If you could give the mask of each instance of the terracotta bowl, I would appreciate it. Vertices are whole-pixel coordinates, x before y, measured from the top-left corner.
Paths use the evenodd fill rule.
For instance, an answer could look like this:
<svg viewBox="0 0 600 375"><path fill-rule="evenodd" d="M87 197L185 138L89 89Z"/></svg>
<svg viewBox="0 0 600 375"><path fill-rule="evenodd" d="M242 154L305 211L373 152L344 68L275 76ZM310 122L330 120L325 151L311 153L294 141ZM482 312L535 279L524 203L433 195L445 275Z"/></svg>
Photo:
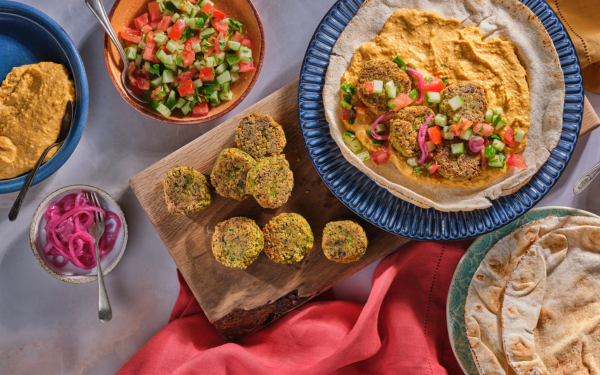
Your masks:
<svg viewBox="0 0 600 375"><path fill-rule="evenodd" d="M140 104L129 97L123 87L121 81L122 63L119 53L106 34L104 40L104 53L105 61L110 78L119 93L127 103L140 112L157 120L174 124L197 124L213 120L224 115L240 104L252 89L261 71L265 48L264 30L260 17L251 0L215 0L215 9L223 11L230 17L237 20L243 24L245 36L252 41L252 49L256 70L240 74L240 79L232 85L233 99L225 102L218 107L210 109L208 116L199 118L195 117L184 117L180 111L176 111L167 119L152 109L149 104ZM146 5L150 0L116 0L109 14L109 18L113 28L118 36L124 27L130 27L133 19L147 11Z"/></svg>

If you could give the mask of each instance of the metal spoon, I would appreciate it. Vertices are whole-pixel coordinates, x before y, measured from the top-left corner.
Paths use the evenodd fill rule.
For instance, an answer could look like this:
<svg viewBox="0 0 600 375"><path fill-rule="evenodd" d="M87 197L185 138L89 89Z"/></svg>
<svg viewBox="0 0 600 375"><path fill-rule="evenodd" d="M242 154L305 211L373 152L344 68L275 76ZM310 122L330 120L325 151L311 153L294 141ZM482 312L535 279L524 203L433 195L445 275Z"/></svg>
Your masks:
<svg viewBox="0 0 600 375"><path fill-rule="evenodd" d="M56 141L44 150L34 167L29 174L22 188L9 213L9 220L12 221L16 220L25 197L34 179L36 174L41 166L49 151L54 147L62 145L67 138L71 128L73 116L73 105L71 101L68 101L65 114L63 118L59 135Z"/></svg>
<svg viewBox="0 0 600 375"><path fill-rule="evenodd" d="M600 174L600 163L598 163L598 164L588 171L575 183L574 190L573 189L575 195L580 193L587 188L592 181Z"/></svg>
<svg viewBox="0 0 600 375"><path fill-rule="evenodd" d="M123 62L123 68L121 78L123 87L130 97L142 103L148 103L150 98L141 98L133 93L128 87L127 82L128 63L129 61L123 49L117 36L112 28L111 24L107 17L106 13L101 0L85 0L87 5L103 27L117 49Z"/></svg>

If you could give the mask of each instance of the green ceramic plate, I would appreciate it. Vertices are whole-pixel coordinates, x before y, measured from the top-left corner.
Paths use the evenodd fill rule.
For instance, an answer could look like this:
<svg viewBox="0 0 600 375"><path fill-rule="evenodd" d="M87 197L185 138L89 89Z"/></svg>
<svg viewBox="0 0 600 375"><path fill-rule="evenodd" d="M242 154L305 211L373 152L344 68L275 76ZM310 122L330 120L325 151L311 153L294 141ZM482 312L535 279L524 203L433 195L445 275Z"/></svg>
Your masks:
<svg viewBox="0 0 600 375"><path fill-rule="evenodd" d="M451 345L457 359L465 374L472 375L479 375L473 359L467 339L464 318L464 309L468 288L476 270L490 248L499 240L515 229L535 220L549 216L586 216L599 217L589 212L565 207L544 207L533 209L511 223L495 231L477 238L465 253L457 266L450 285L447 303L447 323Z"/></svg>

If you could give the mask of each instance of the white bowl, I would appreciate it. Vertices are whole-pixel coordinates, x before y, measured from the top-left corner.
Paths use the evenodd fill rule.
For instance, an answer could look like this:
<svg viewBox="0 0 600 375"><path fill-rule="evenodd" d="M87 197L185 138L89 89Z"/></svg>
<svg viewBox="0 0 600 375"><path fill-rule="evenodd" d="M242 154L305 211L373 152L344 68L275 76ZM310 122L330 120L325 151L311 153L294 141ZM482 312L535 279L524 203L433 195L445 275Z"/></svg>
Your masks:
<svg viewBox="0 0 600 375"><path fill-rule="evenodd" d="M33 254L42 268L51 275L60 280L71 283L81 284L97 280L97 270L95 267L91 269L82 269L70 263L63 267L58 267L54 265L51 258L45 253L44 248L46 244L46 232L44 228L46 224L44 213L49 206L58 202L65 196L69 194L76 194L82 191L96 192L102 208L115 213L120 217L122 224L114 247L112 251L101 259L101 264L104 276L112 271L119 262L122 257L126 247L128 238L128 230L125 218L121 209L115 200L107 193L95 187L84 185L73 185L59 189L51 194L41 202L34 214L30 227L30 242Z"/></svg>

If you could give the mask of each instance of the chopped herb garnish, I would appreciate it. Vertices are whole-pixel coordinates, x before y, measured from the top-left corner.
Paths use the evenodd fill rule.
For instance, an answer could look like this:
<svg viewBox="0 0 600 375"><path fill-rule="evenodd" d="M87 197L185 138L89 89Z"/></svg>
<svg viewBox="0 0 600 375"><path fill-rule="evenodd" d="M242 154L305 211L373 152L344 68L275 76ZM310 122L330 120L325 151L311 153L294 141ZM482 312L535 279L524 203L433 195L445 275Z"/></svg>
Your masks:
<svg viewBox="0 0 600 375"><path fill-rule="evenodd" d="M398 65L398 67L402 68L407 64L398 56L396 56L392 61Z"/></svg>
<svg viewBox="0 0 600 375"><path fill-rule="evenodd" d="M432 83L433 79L432 77L424 77L424 80L428 82L430 84Z"/></svg>
<svg viewBox="0 0 600 375"><path fill-rule="evenodd" d="M155 75L160 76L161 74L160 64L156 64L152 65L148 64L149 66L149 68L147 70L151 73Z"/></svg>
<svg viewBox="0 0 600 375"><path fill-rule="evenodd" d="M219 46L221 50L225 50L226 46L226 44L225 39L221 38L219 40Z"/></svg>
<svg viewBox="0 0 600 375"><path fill-rule="evenodd" d="M478 132L482 132L484 128L482 125L477 131Z"/></svg>
<svg viewBox="0 0 600 375"><path fill-rule="evenodd" d="M489 137L489 139L496 139L501 141L501 138L496 134L491 134Z"/></svg>
<svg viewBox="0 0 600 375"><path fill-rule="evenodd" d="M175 13L179 13L180 11L171 1L167 0L165 3L165 8L170 11Z"/></svg>
<svg viewBox="0 0 600 375"><path fill-rule="evenodd" d="M422 169L422 165L417 167L416 166L413 170L413 173L417 173L418 174L423 173Z"/></svg>
<svg viewBox="0 0 600 375"><path fill-rule="evenodd" d="M181 36L179 40L184 41L190 38L195 35L194 31L189 27L186 27Z"/></svg>
<svg viewBox="0 0 600 375"><path fill-rule="evenodd" d="M341 90L351 95L352 95L356 94L357 90L356 89L353 85L348 83L344 83L341 87Z"/></svg>
<svg viewBox="0 0 600 375"><path fill-rule="evenodd" d="M350 119L349 118L348 123L351 125L353 125L355 121L355 117L354 117Z"/></svg>
<svg viewBox="0 0 600 375"><path fill-rule="evenodd" d="M233 30L242 31L242 24L239 22L235 20L230 18L229 21L230 25Z"/></svg>
<svg viewBox="0 0 600 375"><path fill-rule="evenodd" d="M351 103L352 99L352 96L347 94L345 94L343 95L344 101L345 101L349 103Z"/></svg>
<svg viewBox="0 0 600 375"><path fill-rule="evenodd" d="M443 79L442 77L442 81L446 87L448 84L448 77L444 77Z"/></svg>
<svg viewBox="0 0 600 375"><path fill-rule="evenodd" d="M484 153L485 157L489 160L493 159L496 154L496 150L490 145L489 145L485 147Z"/></svg>
<svg viewBox="0 0 600 375"><path fill-rule="evenodd" d="M443 67L448 66L446 64L442 63L441 66Z"/></svg>

